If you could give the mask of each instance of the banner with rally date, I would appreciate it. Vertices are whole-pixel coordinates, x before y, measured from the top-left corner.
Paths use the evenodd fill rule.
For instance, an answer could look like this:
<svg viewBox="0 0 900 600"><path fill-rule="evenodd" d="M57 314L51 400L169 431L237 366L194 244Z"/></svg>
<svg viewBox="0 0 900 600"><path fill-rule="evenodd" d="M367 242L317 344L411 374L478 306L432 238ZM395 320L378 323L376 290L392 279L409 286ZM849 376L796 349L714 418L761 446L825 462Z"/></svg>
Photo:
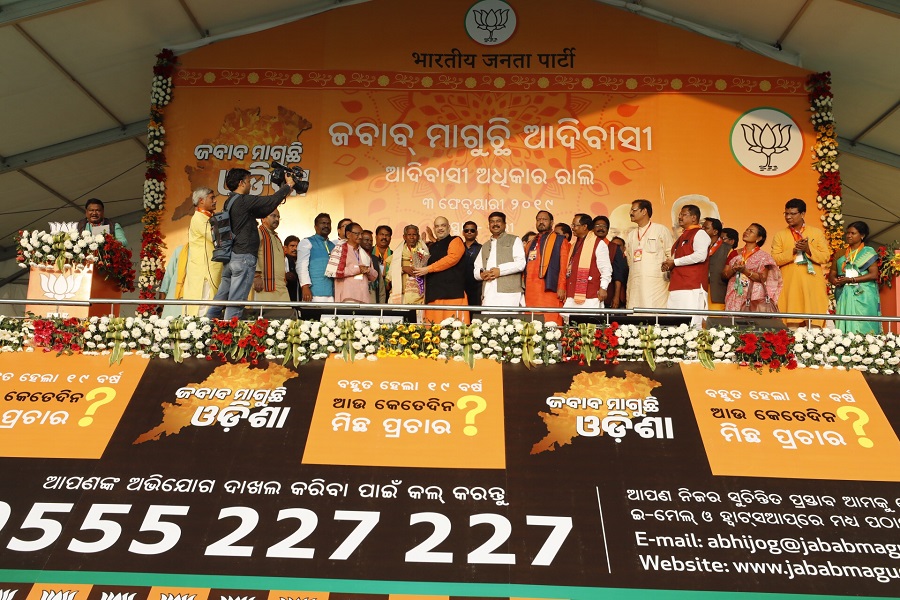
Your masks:
<svg viewBox="0 0 900 600"><path fill-rule="evenodd" d="M0 597L6 600L157 600L435 597L572 598L643 598L661 592L673 598L734 596L749 593L895 597L900 580L900 471L897 466L899 413L889 377L834 370L761 373L721 364L712 372L696 364L649 369L645 364L538 367L477 361L473 369L464 364L394 358L346 362L338 356L292 369L273 362L252 366L194 360L183 363L129 357L111 368L106 357L59 357L22 352L5 357L0 441Z"/></svg>
<svg viewBox="0 0 900 600"><path fill-rule="evenodd" d="M165 110L165 210L160 222L170 250L183 243L194 208L190 194L202 186L227 196L226 170L239 166L252 172L252 194L273 194L272 160L301 169L310 186L304 197L291 196L281 208L280 235L312 236L315 214L329 212L334 225L345 216L374 231L378 225L392 226L395 246L405 225L430 226L437 215L447 217L454 235L471 219L486 232L488 214L496 210L507 214L507 231L519 236L532 229L536 212L549 209L558 223L570 223L575 212L610 216L610 236L623 236L631 227L630 202L643 197L654 202L653 221L677 228L677 212L687 202L740 231L755 220L771 232L783 226L783 203L796 195L807 199L810 223L819 220L814 195L818 173L808 168L810 146L815 142L805 85L809 71L591 0L446 0L424 4L419 0L384 0L350 4L252 34L181 52L172 80L172 100ZM374 27L383 43L370 43Z"/></svg>

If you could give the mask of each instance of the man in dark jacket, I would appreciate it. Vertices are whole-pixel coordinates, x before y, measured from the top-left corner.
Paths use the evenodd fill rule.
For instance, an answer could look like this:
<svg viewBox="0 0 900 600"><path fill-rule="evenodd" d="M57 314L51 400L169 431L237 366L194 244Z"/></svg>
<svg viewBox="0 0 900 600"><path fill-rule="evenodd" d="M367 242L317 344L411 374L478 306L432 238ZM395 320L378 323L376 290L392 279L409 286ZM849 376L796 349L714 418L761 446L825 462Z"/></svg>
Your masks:
<svg viewBox="0 0 900 600"><path fill-rule="evenodd" d="M232 202L229 212L233 236L232 257L223 269L221 283L213 301L246 301L253 283L260 241L256 220L264 218L273 212L290 193L294 182L289 172L285 174L286 182L276 193L270 196L257 196L248 194L251 188L250 172L244 169L236 168L231 170L226 174L225 185L233 193L224 204L228 205L233 196L239 196ZM210 318L222 318L223 312L226 320L241 315L243 309L239 306L231 306L227 307L212 305L205 315Z"/></svg>

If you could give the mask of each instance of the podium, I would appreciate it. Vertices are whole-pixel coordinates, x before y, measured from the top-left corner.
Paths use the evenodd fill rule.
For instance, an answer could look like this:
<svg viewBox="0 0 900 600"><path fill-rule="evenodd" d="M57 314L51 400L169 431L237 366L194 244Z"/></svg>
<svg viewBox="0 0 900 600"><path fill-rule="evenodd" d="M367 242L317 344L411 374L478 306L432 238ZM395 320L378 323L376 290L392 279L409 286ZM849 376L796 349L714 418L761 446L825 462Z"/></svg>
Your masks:
<svg viewBox="0 0 900 600"><path fill-rule="evenodd" d="M99 271L93 263L87 265L65 265L62 271L50 266L30 267L29 282L26 299L68 301L88 301L95 298L121 299L122 293L116 281L112 279L106 279L103 272ZM46 316L54 314L83 319L93 316L119 316L120 304L101 303L88 306L55 306L50 304L32 305L26 304L26 310L38 316Z"/></svg>
<svg viewBox="0 0 900 600"><path fill-rule="evenodd" d="M891 287L885 286L881 287L879 291L879 295L882 316L888 316L895 317L900 316L900 278L895 278ZM900 334L900 322L883 323L883 330L885 333L892 332L896 334Z"/></svg>

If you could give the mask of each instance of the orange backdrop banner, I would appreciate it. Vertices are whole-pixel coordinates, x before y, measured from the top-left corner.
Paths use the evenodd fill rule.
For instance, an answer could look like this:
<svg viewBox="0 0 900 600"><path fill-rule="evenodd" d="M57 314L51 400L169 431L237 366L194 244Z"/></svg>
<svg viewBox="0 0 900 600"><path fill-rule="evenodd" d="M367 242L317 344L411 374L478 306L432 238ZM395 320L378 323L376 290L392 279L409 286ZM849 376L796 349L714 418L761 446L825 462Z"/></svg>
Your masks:
<svg viewBox="0 0 900 600"><path fill-rule="evenodd" d="M370 230L383 223L393 227L395 245L404 224L429 225L438 214L449 218L453 234L469 219L484 229L491 210L506 212L509 231L519 235L533 228L536 210L549 209L558 222L570 222L575 212L610 215L613 236L629 228L628 207L635 198L653 201L656 221L674 225L681 205L689 202L741 232L753 220L773 229L785 226L781 214L785 200L800 196L810 204L809 222L815 222L816 173L809 168L809 147L814 140L804 85L809 72L588 0L567 0L559 3L450 0L423 7L413 0L387 0L334 10L275 28L191 51L179 57L173 102L166 110L168 181L164 226L170 248L182 244L191 212L190 191L204 185L223 194L226 169L241 166L255 174L254 193L271 193L269 162L273 159L308 170L310 190L303 198L291 197L282 208L281 234L311 235L314 215L324 210L336 220L348 215Z"/></svg>

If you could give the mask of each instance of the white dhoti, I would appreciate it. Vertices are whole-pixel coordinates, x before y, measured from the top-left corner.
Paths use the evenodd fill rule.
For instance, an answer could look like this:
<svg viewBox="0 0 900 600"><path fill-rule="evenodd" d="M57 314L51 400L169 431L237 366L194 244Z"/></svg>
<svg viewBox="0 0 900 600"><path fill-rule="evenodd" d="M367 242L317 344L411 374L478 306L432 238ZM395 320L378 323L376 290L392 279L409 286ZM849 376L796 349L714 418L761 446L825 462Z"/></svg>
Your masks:
<svg viewBox="0 0 900 600"><path fill-rule="evenodd" d="M667 308L677 309L700 310L708 310L708 295L705 289L699 288L692 290L683 290L669 291L667 304ZM703 323L704 317L699 315L694 315L691 319L691 326L700 329Z"/></svg>

